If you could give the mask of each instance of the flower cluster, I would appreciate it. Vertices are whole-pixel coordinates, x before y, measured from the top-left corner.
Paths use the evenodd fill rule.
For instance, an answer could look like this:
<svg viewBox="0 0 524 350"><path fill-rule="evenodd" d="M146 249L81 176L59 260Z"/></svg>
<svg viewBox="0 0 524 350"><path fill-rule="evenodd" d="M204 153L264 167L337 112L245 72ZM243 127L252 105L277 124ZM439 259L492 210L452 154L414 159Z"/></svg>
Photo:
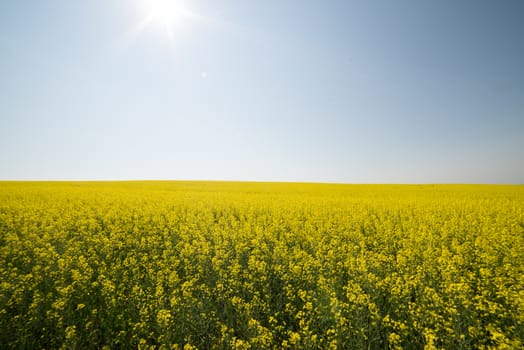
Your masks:
<svg viewBox="0 0 524 350"><path fill-rule="evenodd" d="M0 185L0 348L276 349L285 348L325 349L396 348L426 349L517 348L524 346L524 186L396 186L196 182L48 183L5 183Z"/></svg>

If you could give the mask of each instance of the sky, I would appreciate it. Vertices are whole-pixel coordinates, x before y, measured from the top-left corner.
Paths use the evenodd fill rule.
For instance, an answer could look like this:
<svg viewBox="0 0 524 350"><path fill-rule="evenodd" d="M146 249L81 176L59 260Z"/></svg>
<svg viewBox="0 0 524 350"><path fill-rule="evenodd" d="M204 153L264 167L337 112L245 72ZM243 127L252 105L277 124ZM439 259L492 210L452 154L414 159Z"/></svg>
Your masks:
<svg viewBox="0 0 524 350"><path fill-rule="evenodd" d="M0 1L0 180L106 180L147 179L281 181L360 183L524 183L524 1L445 0L379 1L262 0L258 1L208 0L101 0L79 1L55 0Z"/></svg>

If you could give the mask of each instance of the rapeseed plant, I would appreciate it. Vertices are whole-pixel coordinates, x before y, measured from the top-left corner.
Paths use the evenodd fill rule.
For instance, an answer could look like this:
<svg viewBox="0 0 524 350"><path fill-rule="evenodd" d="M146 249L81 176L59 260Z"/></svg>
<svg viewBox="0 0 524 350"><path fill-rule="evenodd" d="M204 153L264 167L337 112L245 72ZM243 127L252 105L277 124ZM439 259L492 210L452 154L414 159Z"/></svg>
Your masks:
<svg viewBox="0 0 524 350"><path fill-rule="evenodd" d="M524 186L425 186L229 183L225 182L19 183L2 182L0 188L0 348L262 349L267 348L342 349L404 348L409 349L512 349L524 346Z"/></svg>

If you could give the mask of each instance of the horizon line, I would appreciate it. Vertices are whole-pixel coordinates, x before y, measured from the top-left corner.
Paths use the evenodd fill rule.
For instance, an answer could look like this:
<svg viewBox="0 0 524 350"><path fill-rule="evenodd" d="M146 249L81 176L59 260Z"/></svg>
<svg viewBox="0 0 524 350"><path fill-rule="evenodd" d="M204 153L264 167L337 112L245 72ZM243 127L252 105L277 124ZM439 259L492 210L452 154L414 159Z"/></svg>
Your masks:
<svg viewBox="0 0 524 350"><path fill-rule="evenodd" d="M66 182L80 182L84 183L91 182L97 182L101 183L106 182L212 182L235 183L254 183L289 184L315 184L338 185L489 185L512 186L523 186L524 183L496 182L349 182L327 181L285 180L256 180L234 179L150 179L152 178L140 179L109 178L105 179L0 179L0 183L13 182L51 182L55 183Z"/></svg>

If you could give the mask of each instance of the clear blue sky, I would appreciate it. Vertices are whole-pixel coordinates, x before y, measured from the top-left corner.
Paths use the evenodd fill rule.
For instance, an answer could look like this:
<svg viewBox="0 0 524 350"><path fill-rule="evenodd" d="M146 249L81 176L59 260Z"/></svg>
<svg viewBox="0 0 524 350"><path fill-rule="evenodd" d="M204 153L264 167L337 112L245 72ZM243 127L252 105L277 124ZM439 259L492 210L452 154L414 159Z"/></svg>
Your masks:
<svg viewBox="0 0 524 350"><path fill-rule="evenodd" d="M0 179L189 179L298 181L365 183L524 183L524 1L418 1L276 1L188 0L179 2L169 11L154 10L152 0L101 0L79 1L53 0L22 0L0 2Z"/></svg>

